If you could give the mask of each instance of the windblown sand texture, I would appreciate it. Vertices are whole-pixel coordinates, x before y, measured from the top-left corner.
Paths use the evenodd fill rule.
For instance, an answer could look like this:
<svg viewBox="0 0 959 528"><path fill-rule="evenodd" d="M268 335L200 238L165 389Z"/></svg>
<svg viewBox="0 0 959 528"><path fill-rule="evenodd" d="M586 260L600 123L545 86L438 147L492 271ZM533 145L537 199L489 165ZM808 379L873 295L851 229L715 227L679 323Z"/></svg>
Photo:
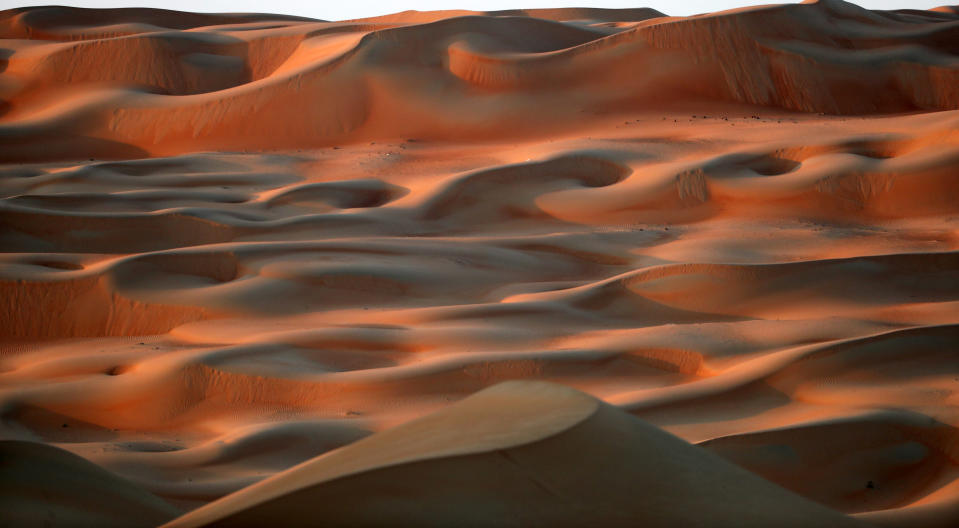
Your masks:
<svg viewBox="0 0 959 528"><path fill-rule="evenodd" d="M339 23L260 14L197 14L141 9L21 8L0 14L0 526L486 526L959 527L959 29L959 8L873 12L838 0L824 0L676 18L645 8L416 12Z"/></svg>

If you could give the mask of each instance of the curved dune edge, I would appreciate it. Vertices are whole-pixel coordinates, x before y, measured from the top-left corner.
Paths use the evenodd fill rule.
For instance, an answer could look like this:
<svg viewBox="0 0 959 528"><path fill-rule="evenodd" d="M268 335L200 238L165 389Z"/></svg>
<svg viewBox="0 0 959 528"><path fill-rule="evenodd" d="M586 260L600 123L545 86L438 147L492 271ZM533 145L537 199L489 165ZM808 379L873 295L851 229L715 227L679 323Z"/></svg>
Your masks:
<svg viewBox="0 0 959 528"><path fill-rule="evenodd" d="M0 444L0 517L6 526L60 526L151 527L170 519L181 512L152 494L82 458L66 451L51 446L30 442L3 440Z"/></svg>
<svg viewBox="0 0 959 528"><path fill-rule="evenodd" d="M647 526L673 526L706 523L712 526L861 526L858 522L792 494L594 398L563 386L539 382L507 382L487 389L435 413L369 437L288 470L265 481L200 508L166 524L165 528L208 526L256 526L282 519L291 526L336 525L442 525L450 522L468 525L614 525L632 521Z"/></svg>

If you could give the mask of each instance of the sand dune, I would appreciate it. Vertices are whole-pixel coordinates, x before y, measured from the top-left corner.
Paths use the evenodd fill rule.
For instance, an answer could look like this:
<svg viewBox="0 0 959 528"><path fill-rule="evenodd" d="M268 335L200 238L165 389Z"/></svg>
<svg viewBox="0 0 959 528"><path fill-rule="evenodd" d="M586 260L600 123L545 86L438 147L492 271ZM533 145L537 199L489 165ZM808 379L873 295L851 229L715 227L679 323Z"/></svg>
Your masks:
<svg viewBox="0 0 959 528"><path fill-rule="evenodd" d="M315 516L336 525L484 525L539 526L626 525L638 523L648 526L810 526L859 526L854 521L783 490L587 395L554 385L526 382L510 382L487 389L436 413L370 437L296 467L197 510L164 526L171 527L216 526L261 526L281 516L291 515L291 525L314 526Z"/></svg>
<svg viewBox="0 0 959 528"><path fill-rule="evenodd" d="M3 509L3 523L9 526L114 526L119 527L154 526L177 515L178 511L155 496L77 456L56 448L30 442L0 441L0 487L3 491L0 503Z"/></svg>
<svg viewBox="0 0 959 528"><path fill-rule="evenodd" d="M81 27L112 27L117 23L136 26L104 34L68 30L72 12L50 8L6 11L3 16L8 48L2 92L6 112L0 120L1 157L12 160L134 157L135 148L152 155L167 155L187 148L223 150L326 146L379 138L483 139L534 134L543 124L570 129L582 125L583 118L607 108L652 109L667 103L709 101L771 105L791 110L848 114L954 108L959 102L950 34L956 21L938 11L928 16L874 13L837 0L820 0L797 5L778 6L677 19L646 11L552 11L484 16L468 13L409 14L343 23L325 23L265 15L172 17L167 11L86 12L77 20ZM61 142L39 141L54 134ZM41 38L24 40L36 30Z"/></svg>
<svg viewBox="0 0 959 528"><path fill-rule="evenodd" d="M957 9L871 11L837 0L822 0L677 18L648 9L573 9L412 12L340 23L264 14L194 14L145 9L21 8L0 12L0 441L0 487L13 491L9 525L155 525L188 526L251 524L494 524L946 527L958 524L959 179ZM97 494L89 511L74 506Z"/></svg>

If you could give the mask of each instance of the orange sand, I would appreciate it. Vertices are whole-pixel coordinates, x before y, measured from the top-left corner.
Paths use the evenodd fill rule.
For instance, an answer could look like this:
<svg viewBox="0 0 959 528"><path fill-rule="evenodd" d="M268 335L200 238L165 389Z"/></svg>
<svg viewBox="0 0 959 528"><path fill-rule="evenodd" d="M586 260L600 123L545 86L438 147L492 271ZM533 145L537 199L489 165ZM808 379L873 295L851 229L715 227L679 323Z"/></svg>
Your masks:
<svg viewBox="0 0 959 528"><path fill-rule="evenodd" d="M519 526L843 526L950 527L959 525L959 22L959 8L879 13L834 0L674 18L649 10L558 9L498 12L415 12L336 23L269 15L204 15L141 9L23 8L0 14L0 524L32 526L498 525Z"/></svg>

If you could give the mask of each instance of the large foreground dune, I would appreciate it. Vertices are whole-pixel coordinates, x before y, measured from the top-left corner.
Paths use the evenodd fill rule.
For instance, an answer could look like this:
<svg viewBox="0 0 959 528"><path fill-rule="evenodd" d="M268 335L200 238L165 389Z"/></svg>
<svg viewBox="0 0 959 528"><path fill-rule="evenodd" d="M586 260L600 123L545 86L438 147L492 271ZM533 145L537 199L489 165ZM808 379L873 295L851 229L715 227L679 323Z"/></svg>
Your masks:
<svg viewBox="0 0 959 528"><path fill-rule="evenodd" d="M194 14L142 9L21 8L0 13L0 526L476 526L834 526L955 527L959 520L959 9L870 11L835 0L673 18L646 8L415 12L338 23L261 14Z"/></svg>
<svg viewBox="0 0 959 528"><path fill-rule="evenodd" d="M861 526L852 520L792 494L708 452L689 445L616 408L570 389L544 383L508 382L492 387L438 412L362 440L298 466L173 521L166 528L194 526L264 526L283 518L292 526L313 526L318 518L331 525L483 526L500 524L511 526L577 526L602 525L666 527L710 524L714 526Z"/></svg>

